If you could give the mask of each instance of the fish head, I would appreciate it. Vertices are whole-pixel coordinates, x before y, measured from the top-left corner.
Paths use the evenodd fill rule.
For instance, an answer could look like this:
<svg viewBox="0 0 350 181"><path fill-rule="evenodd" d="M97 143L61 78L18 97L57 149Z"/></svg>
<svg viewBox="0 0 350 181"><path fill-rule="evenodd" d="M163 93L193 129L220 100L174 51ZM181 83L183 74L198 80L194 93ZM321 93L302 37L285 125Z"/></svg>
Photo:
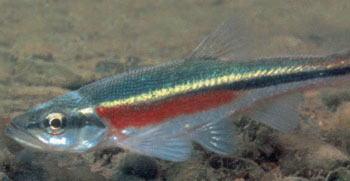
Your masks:
<svg viewBox="0 0 350 181"><path fill-rule="evenodd" d="M92 108L87 107L85 108L81 108L81 103L77 102L76 98L71 96L71 94L66 94L34 108L14 118L10 124L5 128L5 132L7 135L23 145L41 151L51 151L66 152L79 153L87 151L98 145L101 140L105 137L106 131L105 125L101 122L94 112Z"/></svg>

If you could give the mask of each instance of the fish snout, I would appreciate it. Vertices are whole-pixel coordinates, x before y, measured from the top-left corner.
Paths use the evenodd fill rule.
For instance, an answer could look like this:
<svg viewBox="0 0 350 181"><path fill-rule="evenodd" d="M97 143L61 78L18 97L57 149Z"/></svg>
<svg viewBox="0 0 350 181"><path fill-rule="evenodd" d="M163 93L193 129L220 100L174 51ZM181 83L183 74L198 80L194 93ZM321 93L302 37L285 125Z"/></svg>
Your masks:
<svg viewBox="0 0 350 181"><path fill-rule="evenodd" d="M4 133L5 131L5 135L21 144L21 145L26 146L28 146L32 148L40 149L42 148L42 144L31 134L26 130L26 126L27 126L26 122L20 119L22 118L19 117L15 117L5 128Z"/></svg>

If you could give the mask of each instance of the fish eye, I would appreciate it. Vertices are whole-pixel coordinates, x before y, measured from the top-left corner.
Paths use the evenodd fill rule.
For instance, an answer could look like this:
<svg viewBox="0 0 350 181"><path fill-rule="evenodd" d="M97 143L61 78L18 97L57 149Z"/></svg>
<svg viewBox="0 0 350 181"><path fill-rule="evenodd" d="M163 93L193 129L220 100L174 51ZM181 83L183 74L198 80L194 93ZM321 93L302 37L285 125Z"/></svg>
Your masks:
<svg viewBox="0 0 350 181"><path fill-rule="evenodd" d="M63 128L65 127L66 119L64 115L60 113L52 113L48 115L47 115L45 119L43 124L45 129L50 133L53 134L60 134Z"/></svg>

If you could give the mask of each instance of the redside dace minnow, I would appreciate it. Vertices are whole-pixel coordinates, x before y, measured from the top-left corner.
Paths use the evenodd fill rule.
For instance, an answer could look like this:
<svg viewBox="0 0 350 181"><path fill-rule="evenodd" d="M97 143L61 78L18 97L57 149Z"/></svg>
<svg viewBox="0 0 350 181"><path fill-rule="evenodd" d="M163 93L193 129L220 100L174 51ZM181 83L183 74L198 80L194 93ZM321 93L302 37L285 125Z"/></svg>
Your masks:
<svg viewBox="0 0 350 181"><path fill-rule="evenodd" d="M6 129L6 134L20 143L29 147L44 151L82 152L113 147L120 147L130 151L171 161L183 161L190 157L192 149L192 142L196 142L211 151L225 155L232 154L236 148L235 128L229 118L237 114L244 114L273 128L282 131L292 130L298 126L298 115L296 107L301 99L302 91L308 89L329 86L341 86L348 82L350 71L350 51L343 51L338 53L322 56L288 56L249 58L250 42L249 31L245 28L241 17L232 17L202 41L200 45L186 58L169 63L149 67L123 73L91 83L77 90L58 97L34 108L14 118Z"/></svg>

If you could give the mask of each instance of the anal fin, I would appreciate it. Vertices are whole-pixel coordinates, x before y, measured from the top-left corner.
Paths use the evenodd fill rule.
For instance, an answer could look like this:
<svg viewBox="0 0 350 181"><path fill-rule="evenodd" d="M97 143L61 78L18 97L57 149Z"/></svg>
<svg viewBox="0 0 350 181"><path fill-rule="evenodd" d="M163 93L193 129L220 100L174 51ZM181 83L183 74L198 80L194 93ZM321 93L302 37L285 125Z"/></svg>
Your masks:
<svg viewBox="0 0 350 181"><path fill-rule="evenodd" d="M298 126L300 118L298 111L298 106L300 102L302 97L302 93L298 92L300 93L296 93L289 95L282 95L278 97L258 103L247 111L245 114L249 117L253 119L261 122L277 130L285 132L294 130Z"/></svg>
<svg viewBox="0 0 350 181"><path fill-rule="evenodd" d="M224 119L222 120L216 121L212 121L196 129L190 135L191 139L198 143L209 150L223 155L230 155L234 153L236 149L237 140L236 137L236 130L232 120L228 119Z"/></svg>

